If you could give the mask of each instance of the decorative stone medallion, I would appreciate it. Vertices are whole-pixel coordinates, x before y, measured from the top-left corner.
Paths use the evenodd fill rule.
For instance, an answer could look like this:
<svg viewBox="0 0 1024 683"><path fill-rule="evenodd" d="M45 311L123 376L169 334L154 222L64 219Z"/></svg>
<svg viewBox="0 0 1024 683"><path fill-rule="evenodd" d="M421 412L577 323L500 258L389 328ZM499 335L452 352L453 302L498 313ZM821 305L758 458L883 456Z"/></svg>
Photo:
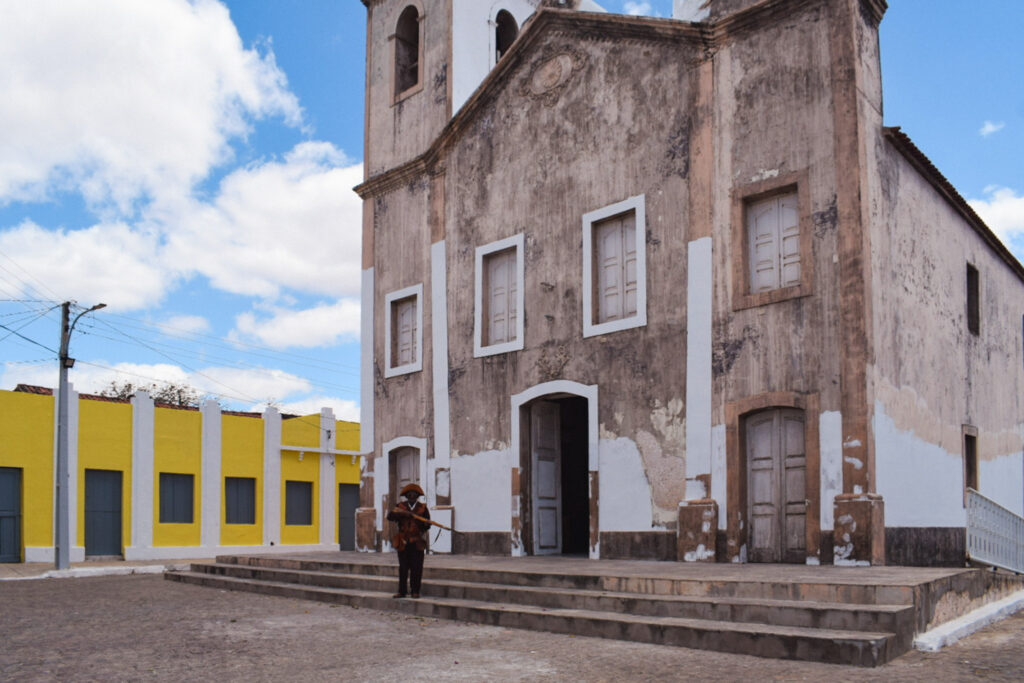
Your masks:
<svg viewBox="0 0 1024 683"><path fill-rule="evenodd" d="M571 79L584 65L585 57L581 51L568 45L559 49L547 51L533 64L519 89L521 95L534 99L539 99L549 108L555 104Z"/></svg>

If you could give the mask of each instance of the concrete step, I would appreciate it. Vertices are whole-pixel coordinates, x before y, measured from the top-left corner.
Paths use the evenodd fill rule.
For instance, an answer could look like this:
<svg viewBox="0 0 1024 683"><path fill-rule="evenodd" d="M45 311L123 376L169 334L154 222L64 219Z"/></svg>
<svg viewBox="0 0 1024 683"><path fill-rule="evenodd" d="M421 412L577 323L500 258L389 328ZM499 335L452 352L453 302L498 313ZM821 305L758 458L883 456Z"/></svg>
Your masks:
<svg viewBox="0 0 1024 683"><path fill-rule="evenodd" d="M755 623L855 631L868 631L912 635L914 622L912 605L854 605L826 602L702 596L657 596L644 594L559 588L541 588L437 579L432 576L424 580L422 595L503 604L529 605L547 608L572 608L638 615ZM376 576L323 571L258 567L229 563L197 563L192 566L193 571L240 578L366 591L389 592L396 588L394 576Z"/></svg>
<svg viewBox="0 0 1024 683"><path fill-rule="evenodd" d="M367 608L407 612L420 616L459 620L492 625L687 647L768 657L871 666L882 664L902 652L893 633L855 631L748 623L733 623L727 621L619 613L576 608L554 608L529 605L498 604L476 600L427 596L417 600L392 599L387 592L336 588L248 578L240 578L197 571L167 572L168 579L199 585L357 606Z"/></svg>
<svg viewBox="0 0 1024 683"><path fill-rule="evenodd" d="M553 573L536 571L432 566L428 557L425 575L433 579L482 584L605 591L636 594L774 599L869 605L913 605L914 593L911 586L820 581L706 580L654 575L616 574L600 568L584 573ZM371 576L397 576L397 565L368 562L283 558L265 556L220 556L215 559L218 564L235 564L245 566L331 572Z"/></svg>

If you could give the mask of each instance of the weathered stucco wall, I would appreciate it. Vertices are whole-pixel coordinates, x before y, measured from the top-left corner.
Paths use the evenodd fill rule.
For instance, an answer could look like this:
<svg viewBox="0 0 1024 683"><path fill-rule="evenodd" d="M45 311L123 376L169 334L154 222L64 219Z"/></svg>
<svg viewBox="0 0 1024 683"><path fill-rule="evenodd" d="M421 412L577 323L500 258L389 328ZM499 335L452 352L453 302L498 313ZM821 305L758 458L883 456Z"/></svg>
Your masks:
<svg viewBox="0 0 1024 683"><path fill-rule="evenodd" d="M511 433L508 397L553 378L600 385L601 471L638 470L646 489L638 493L653 500L651 506L614 510L613 496L602 495L601 530L642 531L671 524L683 489L683 423L685 316L688 146L691 70L700 50L697 45L656 43L638 44L596 38L572 39L550 33L511 74L498 95L453 147L446 163L450 376L453 451L466 458L507 446ZM645 197L646 236L648 326L582 339L583 260L581 219L585 213L642 193ZM520 233L525 234L525 348L521 352L473 358L473 289L476 247ZM546 89L535 72L561 54L573 66L554 87ZM453 461L452 484L455 491L464 484ZM657 71L643 68L651 62L661 65Z"/></svg>
<svg viewBox="0 0 1024 683"><path fill-rule="evenodd" d="M876 144L882 162L880 208L881 217L874 235L873 276L879 303L874 309L877 351L873 370L876 388L875 417L879 490L886 498L886 526L964 526L964 503L963 424L978 429L979 484L981 492L1020 514L1024 481L1022 406L1024 367L1021 338L1021 317L1024 312L1024 282L889 141L879 134ZM980 335L967 330L966 264L973 264L980 272Z"/></svg>

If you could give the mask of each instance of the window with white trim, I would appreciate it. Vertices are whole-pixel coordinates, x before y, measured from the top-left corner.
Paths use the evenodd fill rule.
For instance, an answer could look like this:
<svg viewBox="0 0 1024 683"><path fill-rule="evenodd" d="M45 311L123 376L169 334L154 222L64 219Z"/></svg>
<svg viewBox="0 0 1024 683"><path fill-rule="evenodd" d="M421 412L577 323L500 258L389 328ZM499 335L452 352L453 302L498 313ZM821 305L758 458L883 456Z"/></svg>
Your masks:
<svg viewBox="0 0 1024 683"><path fill-rule="evenodd" d="M750 294L801 285L801 246L797 192L793 192L753 202L746 208L749 255L748 259Z"/></svg>
<svg viewBox="0 0 1024 683"><path fill-rule="evenodd" d="M519 234L476 249L474 329L474 356L478 357L522 349L524 336L523 295L524 262L523 255L524 236Z"/></svg>
<svg viewBox="0 0 1024 683"><path fill-rule="evenodd" d="M585 337L646 325L646 276L644 195L639 195L587 214L583 216L584 278L583 296L584 332Z"/></svg>
<svg viewBox="0 0 1024 683"><path fill-rule="evenodd" d="M422 370L422 284L391 293L386 296L385 340L387 360L385 376L389 377Z"/></svg>

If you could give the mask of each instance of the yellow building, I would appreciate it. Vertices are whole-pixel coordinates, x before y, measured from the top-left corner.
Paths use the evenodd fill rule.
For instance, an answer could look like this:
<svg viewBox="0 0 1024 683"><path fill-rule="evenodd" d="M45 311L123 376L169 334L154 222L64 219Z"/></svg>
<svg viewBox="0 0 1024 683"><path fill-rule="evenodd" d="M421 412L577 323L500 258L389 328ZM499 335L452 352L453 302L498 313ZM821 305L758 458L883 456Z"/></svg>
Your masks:
<svg viewBox="0 0 1024 683"><path fill-rule="evenodd" d="M71 560L80 561L87 556L120 556L126 559L161 559L211 557L219 553L306 549L354 549L354 529L360 474L359 424L336 420L329 408L310 416L284 416L272 407L261 414L226 412L211 400L198 409L155 404L143 391L129 401L72 393L69 405L69 437ZM0 392L0 562L54 560L55 399L50 389L20 385L16 390Z"/></svg>

